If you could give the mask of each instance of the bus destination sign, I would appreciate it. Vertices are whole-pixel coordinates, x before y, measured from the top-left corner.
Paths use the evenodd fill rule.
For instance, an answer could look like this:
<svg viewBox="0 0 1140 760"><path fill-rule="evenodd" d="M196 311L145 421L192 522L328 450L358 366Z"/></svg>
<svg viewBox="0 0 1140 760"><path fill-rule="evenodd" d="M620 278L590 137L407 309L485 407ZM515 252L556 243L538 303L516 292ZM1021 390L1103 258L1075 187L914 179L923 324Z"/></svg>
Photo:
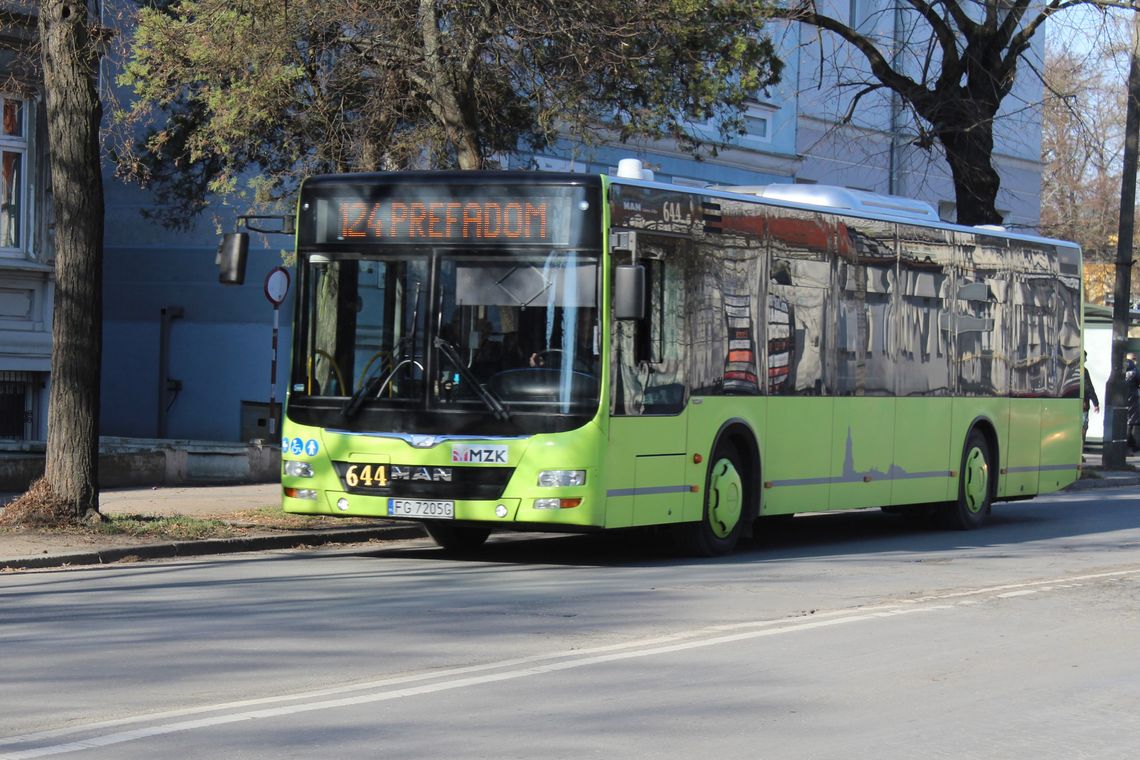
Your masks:
<svg viewBox="0 0 1140 760"><path fill-rule="evenodd" d="M382 200L330 199L322 201L324 213L318 213L318 243L353 243L428 244L453 243L547 245L568 245L573 204L570 197L529 195L525 197L409 198L390 197Z"/></svg>

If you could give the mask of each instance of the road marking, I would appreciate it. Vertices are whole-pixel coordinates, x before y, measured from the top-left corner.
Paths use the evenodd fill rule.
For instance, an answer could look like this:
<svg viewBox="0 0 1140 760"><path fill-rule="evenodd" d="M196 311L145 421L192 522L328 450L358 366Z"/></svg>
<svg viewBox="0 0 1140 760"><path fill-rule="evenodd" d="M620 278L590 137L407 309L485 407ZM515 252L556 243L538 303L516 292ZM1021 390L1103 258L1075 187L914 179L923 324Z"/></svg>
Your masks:
<svg viewBox="0 0 1140 760"><path fill-rule="evenodd" d="M618 644L532 656L392 678L295 694L237 701L136 716L4 738L0 738L0 746L28 744L84 732L96 733L134 724L151 723L155 725L105 733L87 738L0 754L0 760L25 760L108 746L166 734L329 709L375 703L546 674L605 663L674 653L761 638L922 613L938 612L975 604L979 597L1010 598L1054 589L1059 585L1140 575L1140 568L952 592L871 607L815 613L810 616L726 624ZM221 711L227 714L184 720L192 716ZM363 691L374 692L349 696L337 696Z"/></svg>

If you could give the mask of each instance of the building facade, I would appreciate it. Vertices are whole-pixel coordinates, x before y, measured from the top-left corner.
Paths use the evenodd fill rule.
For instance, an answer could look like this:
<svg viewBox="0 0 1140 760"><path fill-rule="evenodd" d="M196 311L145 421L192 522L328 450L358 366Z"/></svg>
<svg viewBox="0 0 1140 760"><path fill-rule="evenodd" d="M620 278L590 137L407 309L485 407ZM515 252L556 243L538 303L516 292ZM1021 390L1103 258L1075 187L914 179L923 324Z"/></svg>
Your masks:
<svg viewBox="0 0 1140 760"><path fill-rule="evenodd" d="M227 441L272 438L267 422L269 398L282 399L289 347L289 300L276 315L280 323L278 387L271 390L274 310L263 294L263 278L287 258L288 239L253 236L248 278L243 287L218 286L214 258L220 231L234 229L235 211L219 202L186 230L168 231L139 214L154 202L148 193L117 181L109 164L104 173L106 202L104 347L101 432L106 436ZM917 149L890 96L865 99L849 124L843 121L851 99L833 86L859 75L860 59L829 36L794 23L772 27L785 65L784 82L757 96L747 109L747 131L698 161L662 141L589 148L567 142L557 143L539 155L512 156L504 162L508 168L590 172L613 171L621 157L639 157L661 180L698 186L733 186L778 183L820 183L916 198L932 204L947 220L954 217L953 189L942 157ZM0 218L0 438L43 440L46 436L46 392L50 362L51 275L49 197L45 190L40 98L33 82L0 91L3 98L3 209ZM1040 201L1040 112L1023 104L1040 102L1041 84L1024 75L999 128L994 159L1003 180L999 206L1009 224L1031 227L1037 223ZM824 0L836 12L850 13L861 30L896 37L904 32L888 0ZM691 129L713 140L713 125L695 124Z"/></svg>
<svg viewBox="0 0 1140 760"><path fill-rule="evenodd" d="M43 101L35 65L26 56L36 34L35 2L7 2L0 4L0 196L0 442L45 440L47 429L47 405L51 358L51 320L54 286L50 206L46 178L46 143Z"/></svg>

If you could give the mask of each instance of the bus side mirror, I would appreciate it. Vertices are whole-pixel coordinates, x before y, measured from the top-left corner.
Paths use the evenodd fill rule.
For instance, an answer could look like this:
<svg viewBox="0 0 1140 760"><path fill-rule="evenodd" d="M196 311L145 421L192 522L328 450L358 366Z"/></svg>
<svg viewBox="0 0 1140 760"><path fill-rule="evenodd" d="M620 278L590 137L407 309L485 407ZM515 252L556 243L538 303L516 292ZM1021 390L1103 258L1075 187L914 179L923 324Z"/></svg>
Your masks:
<svg viewBox="0 0 1140 760"><path fill-rule="evenodd" d="M219 271L219 283L226 285L241 285L244 281L249 242L248 233L225 233L218 248L215 261Z"/></svg>
<svg viewBox="0 0 1140 760"><path fill-rule="evenodd" d="M614 318L619 320L628 319L639 320L644 318L646 310L645 299L645 285L646 281L645 268L640 265L619 265L615 268L614 279Z"/></svg>

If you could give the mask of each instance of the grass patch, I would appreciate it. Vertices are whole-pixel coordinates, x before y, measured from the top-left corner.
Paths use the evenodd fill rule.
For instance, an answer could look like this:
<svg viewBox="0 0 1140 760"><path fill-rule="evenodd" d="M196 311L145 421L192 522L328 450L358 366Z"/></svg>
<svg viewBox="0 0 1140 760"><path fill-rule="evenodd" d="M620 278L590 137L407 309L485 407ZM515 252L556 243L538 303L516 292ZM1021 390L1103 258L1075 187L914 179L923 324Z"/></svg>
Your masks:
<svg viewBox="0 0 1140 760"><path fill-rule="evenodd" d="M376 519L297 514L285 513L280 506L267 506L256 509L239 511L228 516L228 520L235 524L284 530L295 530L364 527L375 527Z"/></svg>
<svg viewBox="0 0 1140 760"><path fill-rule="evenodd" d="M106 520L92 527L94 533L102 535L125 535L135 537L149 537L176 540L196 540L210 538L221 538L239 535L240 531L225 521L217 519L203 519L179 515L166 517L123 514L106 515Z"/></svg>

